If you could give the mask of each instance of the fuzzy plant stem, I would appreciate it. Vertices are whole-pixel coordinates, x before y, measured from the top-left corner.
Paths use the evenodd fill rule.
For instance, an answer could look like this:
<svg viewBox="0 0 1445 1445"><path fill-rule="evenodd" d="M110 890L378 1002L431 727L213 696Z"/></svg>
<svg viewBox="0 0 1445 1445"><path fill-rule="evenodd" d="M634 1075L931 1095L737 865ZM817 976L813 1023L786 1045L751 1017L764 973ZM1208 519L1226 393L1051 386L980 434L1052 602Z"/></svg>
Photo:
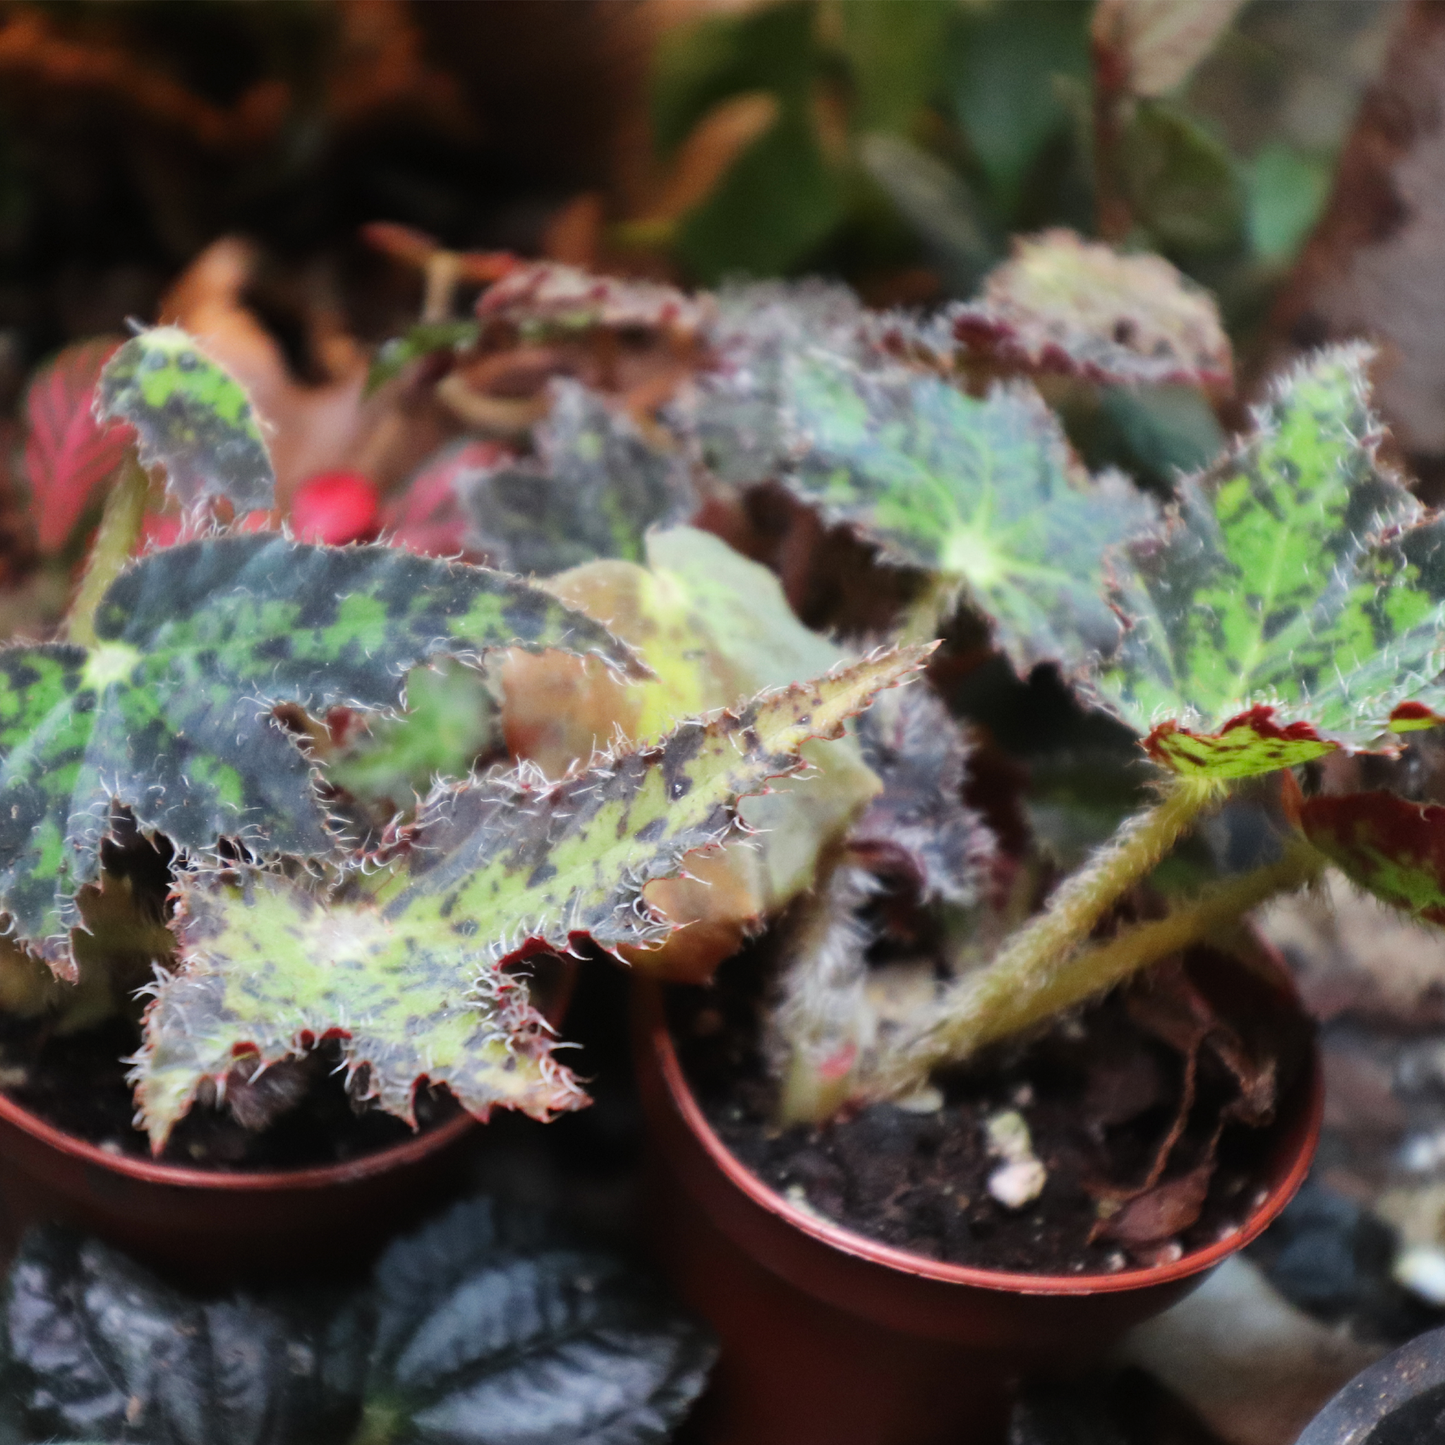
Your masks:
<svg viewBox="0 0 1445 1445"><path fill-rule="evenodd" d="M997 1040L1024 1031L1104 991L1134 973L1237 922L1242 915L1274 897L1309 884L1319 877L1328 861L1306 844L1292 845L1280 861L1210 888L1163 918L1122 929L1115 937L1078 953L1057 968L1005 998L991 998L986 1009L967 1010L967 982L942 1021L946 1027L922 1033L895 1057L891 1071L898 1076L895 1087L905 1089L937 1067Z"/></svg>
<svg viewBox="0 0 1445 1445"><path fill-rule="evenodd" d="M1009 941L985 969L952 985L927 1023L892 1052L893 1059L917 1083L935 1066L966 1057L985 1038L999 1037L1010 1029L993 1027L992 1019L1014 1016L1023 998L1050 995L1069 960L1130 887L1147 875L1203 813L1224 797L1228 785L1220 781L1175 775L1157 804L1126 822L1119 836L1055 891L1046 908Z"/></svg>
<svg viewBox="0 0 1445 1445"><path fill-rule="evenodd" d="M785 937L776 1005L771 1013L767 1052L780 1085L775 1122L782 1129L799 1123L819 1123L833 1116L850 1095L860 1064L873 1042L873 1021L866 997L868 931L857 911L878 888L867 871L845 862L838 865L802 908Z"/></svg>
<svg viewBox="0 0 1445 1445"><path fill-rule="evenodd" d="M104 593L130 559L141 532L150 490L149 478L133 457L124 464L120 477L107 496L98 530L78 589L66 620L66 634L69 641L85 646L94 646L97 640L94 627L96 610Z"/></svg>

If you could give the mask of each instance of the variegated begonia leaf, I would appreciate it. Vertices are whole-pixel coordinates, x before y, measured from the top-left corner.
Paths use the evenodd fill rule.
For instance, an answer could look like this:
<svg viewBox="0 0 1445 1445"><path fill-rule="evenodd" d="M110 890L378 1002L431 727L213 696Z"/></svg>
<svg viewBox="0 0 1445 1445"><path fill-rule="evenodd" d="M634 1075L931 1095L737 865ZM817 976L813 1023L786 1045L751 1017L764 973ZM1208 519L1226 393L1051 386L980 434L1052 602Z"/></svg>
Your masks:
<svg viewBox="0 0 1445 1445"><path fill-rule="evenodd" d="M1184 482L1164 540L1134 550L1134 579L1120 582L1120 602L1136 620L1113 666L1099 680L1102 700L1143 734L1152 757L1176 771L1239 778L1301 763L1335 748L1376 744L1386 732L1421 725L1441 703L1442 625L1445 621L1445 547L1439 522L1419 522L1421 507L1377 458L1378 426L1369 410L1364 349L1340 348L1319 353L1290 373L1256 414L1256 427L1199 478Z"/></svg>
<svg viewBox="0 0 1445 1445"><path fill-rule="evenodd" d="M945 309L925 333L940 350L961 346L967 359L990 359L1004 368L1079 376L1101 384L1182 383L1227 388L1232 380L1232 352L1213 298L1161 257L1147 254L1121 255L1105 244L1085 241L1065 229L1015 241L1013 257L989 275L979 300Z"/></svg>
<svg viewBox="0 0 1445 1445"><path fill-rule="evenodd" d="M634 654L598 624L515 578L376 546L333 548L298 544L272 532L211 538L151 553L120 574L96 609L94 649L60 643L0 650L0 904L19 934L59 960L66 930L78 922L73 894L97 877L99 844L116 800L130 807L142 827L164 833L183 849L210 851L221 836L239 837L249 846L302 855L326 853L334 844L311 784L311 765L272 715L276 704L291 703L318 714L335 705L378 710L403 706L405 671L432 657L476 655L497 645L594 651L619 668L639 671Z"/></svg>
<svg viewBox="0 0 1445 1445"><path fill-rule="evenodd" d="M1426 922L1445 926L1445 806L1412 802L1384 790L1342 795L1323 795L1302 800L1298 805L1298 822L1306 837L1356 884Z"/></svg>
<svg viewBox="0 0 1445 1445"><path fill-rule="evenodd" d="M669 418L677 430L693 440L704 464L720 481L737 484L757 483L775 477L787 455L783 402L788 359L806 348L817 348L859 363L871 356L870 318L851 289L811 278L794 282L768 282L724 287L717 295L717 313L706 333L712 363L698 372L669 409Z"/></svg>
<svg viewBox="0 0 1445 1445"><path fill-rule="evenodd" d="M915 687L885 695L859 719L858 732L864 758L883 783L882 792L873 799L848 836L850 855L876 871L904 874L924 901L942 900L959 906L975 903L985 868L994 853L994 839L980 815L964 803L963 796L970 745L962 729L934 690Z"/></svg>
<svg viewBox="0 0 1445 1445"><path fill-rule="evenodd" d="M253 873L236 885L217 877L182 877L182 969L159 983L135 1066L136 1095L154 1145L159 1148L205 1078L223 1080L238 1057L257 1054L263 1064L298 1053L323 1037L338 1037L350 1070L366 1066L368 1091L381 1108L410 1120L417 1082L445 1083L466 1108L484 1118L493 1106L518 1108L539 1118L586 1102L580 1087L553 1056L553 1041L528 1003L525 981L501 966L532 947L566 951L585 935L606 948L657 943L674 927L647 906L643 887L678 870L687 852L721 842L734 829L736 800L803 766L799 751L808 738L839 736L848 717L923 665L929 646L883 652L706 720L688 720L658 744L621 747L586 770L547 784L527 770L439 790L423 815L413 847L400 862L327 899L280 875Z"/></svg>
<svg viewBox="0 0 1445 1445"><path fill-rule="evenodd" d="M797 621L775 576L712 535L686 526L648 534L648 567L610 560L579 567L552 579L548 587L566 603L607 622L617 635L635 644L656 675L656 680L624 687L589 660L509 655L500 673L504 694L503 720L509 751L555 777L611 743L618 733L636 742L655 742L685 718L824 672L842 660L840 649ZM758 833L698 862L691 877L663 880L649 889L649 901L681 928L658 949L633 961L665 976L698 981L736 950L752 927L813 884L818 856L840 837L880 786L852 737L806 753L820 771L816 779L783 779L770 794L745 801L742 816Z"/></svg>
<svg viewBox="0 0 1445 1445"><path fill-rule="evenodd" d="M118 418L130 423L138 433L140 463L164 468L167 484L183 508L192 508L207 497L228 497L237 515L274 505L275 474L256 414L241 384L202 351L196 339L176 326L157 326L134 336L117 351L102 371L95 407L97 419Z"/></svg>
<svg viewBox="0 0 1445 1445"><path fill-rule="evenodd" d="M646 528L678 521L693 509L694 500L681 459L650 444L626 415L613 411L602 398L575 381L554 382L550 414L536 429L537 456L485 469L457 483L471 522L468 545L494 566L525 575L549 575L602 557L641 561Z"/></svg>
<svg viewBox="0 0 1445 1445"><path fill-rule="evenodd" d="M1104 594L1112 552L1149 528L1156 518L1153 504L1117 473L1090 480L1073 459L1057 420L1027 383L996 387L983 400L968 396L940 378L895 367L864 370L826 353L799 354L789 365L785 398L794 442L790 481L831 520L851 523L899 562L929 571L941 581L943 606L962 592L992 621L996 643L1021 673L1044 661L1072 669L1117 647L1122 629Z"/></svg>

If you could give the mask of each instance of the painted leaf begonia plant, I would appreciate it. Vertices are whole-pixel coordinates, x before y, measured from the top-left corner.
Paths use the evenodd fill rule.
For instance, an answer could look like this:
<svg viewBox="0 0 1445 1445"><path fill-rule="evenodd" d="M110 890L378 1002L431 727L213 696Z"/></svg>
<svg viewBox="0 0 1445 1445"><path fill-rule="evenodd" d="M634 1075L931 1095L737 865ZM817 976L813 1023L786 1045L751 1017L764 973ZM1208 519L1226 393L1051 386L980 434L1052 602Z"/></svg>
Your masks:
<svg viewBox="0 0 1445 1445"><path fill-rule="evenodd" d="M98 417L139 440L107 490L101 526L61 637L0 652L0 903L18 956L91 989L127 885L107 863L123 840L152 839L171 869L167 925L134 926L111 958L159 962L132 1066L139 1115L156 1149L198 1099L222 1101L261 1072L329 1041L353 1096L410 1121L423 1081L480 1116L496 1105L543 1118L586 1101L529 992L527 959L586 946L671 978L699 981L765 926L775 929L766 1047L782 1122L827 1119L849 1100L916 1095L938 1068L1049 1020L1334 865L1427 922L1445 920L1445 801L1341 783L1418 745L1445 718L1445 524L1381 460L1382 432L1369 407L1368 351L1341 347L1304 358L1271 386L1247 431L1168 494L1139 486L1070 430L1089 388L1174 388L1205 413L1231 380L1232 361L1210 299L1156 258L1124 257L1061 232L1022 244L975 301L928 318L868 313L843 289L809 283L728 289L713 298L642 288L546 266L505 266L473 324L432 316L377 380L377 401L430 385L469 433L455 438L388 504L403 545L303 546L275 529L264 435L241 388L174 328L147 330L109 356L96 387ZM957 680L1056 674L1072 697L1076 731L1106 718L1134 736L1138 786L1111 836L1062 879L1027 801L1000 804L969 732ZM1250 870L1158 891L1178 844L1238 795L1264 799L1277 826ZM534 395L525 434L486 431L504 413L461 395L539 337L566 360ZM933 952L927 986L884 1008L871 985L902 897ZM177 545L134 554L143 515L162 472L188 519ZM850 650L807 626L851 586L872 594ZM643 380L630 392L607 380L624 330ZM426 555L428 546L525 566L532 580ZM85 471L116 434L74 430ZM6 997L52 1006L0 969ZM887 693L922 668L942 635L929 682Z"/></svg>
<svg viewBox="0 0 1445 1445"><path fill-rule="evenodd" d="M174 948L148 940L158 964L132 1077L141 1118L157 1150L203 1089L224 1098L227 1082L337 1039L354 1097L410 1120L419 1084L444 1085L476 1115L502 1104L545 1118L586 1098L552 1053L556 1042L530 1002L522 960L535 951L656 945L676 927L642 892L736 829L738 800L801 768L808 739L840 736L848 717L919 668L928 648L891 648L845 662L829 655L816 678L769 691L758 681L669 716L655 738L593 750L550 782L535 765L439 781L408 823L381 833L360 825L326 774L328 723L380 714L406 723L409 679L428 666L475 666L500 650L592 658L617 687L654 676L630 644L550 591L506 573L381 545L303 545L268 524L274 484L261 422L239 384L180 329L143 330L107 359L94 388L96 417L129 425L139 452L122 462L61 640L15 644L0 653L0 904L9 921L12 972L36 956L72 982L95 955L96 901L120 886L106 866L118 838L151 839L172 862ZM158 472L185 516L181 542L135 555L152 479Z"/></svg>

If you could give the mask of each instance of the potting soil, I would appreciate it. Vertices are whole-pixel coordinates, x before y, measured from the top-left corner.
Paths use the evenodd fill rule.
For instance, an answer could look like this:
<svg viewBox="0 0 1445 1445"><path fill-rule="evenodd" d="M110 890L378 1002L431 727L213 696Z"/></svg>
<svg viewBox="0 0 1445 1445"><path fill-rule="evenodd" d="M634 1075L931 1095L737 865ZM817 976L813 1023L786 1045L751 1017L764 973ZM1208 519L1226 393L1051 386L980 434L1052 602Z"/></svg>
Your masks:
<svg viewBox="0 0 1445 1445"><path fill-rule="evenodd" d="M923 1257L996 1270L1049 1274L1106 1273L1167 1262L1236 1232L1261 1201L1277 1102L1299 1080L1308 1026L1262 988L1247 987L1225 1007L1211 981L1221 957L1202 949L1191 952L1187 971L1176 960L1021 1045L993 1049L971 1066L935 1080L942 1105L873 1103L820 1127L775 1128L771 1117L777 1089L765 1068L760 1039L761 966L756 952L728 961L712 987L674 990L669 1013L683 1066L707 1118L727 1147L764 1182L812 1215ZM1037 1197L1012 1207L996 1198L988 1186L1005 1163L989 1123L1010 1112L1021 1117L1046 1178Z"/></svg>

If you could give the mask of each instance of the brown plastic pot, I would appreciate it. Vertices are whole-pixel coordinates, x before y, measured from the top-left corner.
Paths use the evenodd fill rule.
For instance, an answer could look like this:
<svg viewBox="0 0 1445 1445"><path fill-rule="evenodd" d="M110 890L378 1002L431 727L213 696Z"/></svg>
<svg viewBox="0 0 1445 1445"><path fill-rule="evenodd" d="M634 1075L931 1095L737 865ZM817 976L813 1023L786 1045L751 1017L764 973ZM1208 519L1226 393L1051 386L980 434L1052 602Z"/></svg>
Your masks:
<svg viewBox="0 0 1445 1445"><path fill-rule="evenodd" d="M661 990L644 980L637 988L634 1021L639 1091L649 1126L649 1239L682 1298L715 1327L723 1350L694 1427L697 1440L735 1445L998 1445L1005 1437L1015 1380L1024 1372L1072 1370L1102 1353L1128 1328L1156 1314L1201 1283L1208 1271L1256 1237L1281 1211L1305 1177L1319 1135L1324 1085L1315 1047L1280 1104L1263 1181L1264 1196L1239 1233L1168 1264L1109 1275L1053 1276L1008 1273L937 1262L885 1245L810 1215L767 1187L732 1155L711 1128L685 1080L666 1022ZM1237 962L1232 968L1291 1008L1300 1007L1282 963L1273 958L1267 982Z"/></svg>
<svg viewBox="0 0 1445 1445"><path fill-rule="evenodd" d="M247 1172L196 1169L115 1154L67 1134L0 1094L0 1195L7 1257L27 1224L55 1220L73 1224L190 1283L224 1285L304 1272L309 1275L347 1272L365 1266L393 1231L414 1221L441 1199L463 1174L465 1147L479 1125L462 1113L415 1137L345 1162L316 1168Z"/></svg>
<svg viewBox="0 0 1445 1445"><path fill-rule="evenodd" d="M110 1152L62 1131L0 1093L0 1261L10 1258L23 1228L36 1221L63 1221L95 1234L185 1284L224 1286L304 1274L310 1278L354 1273L365 1268L394 1234L440 1206L465 1180L471 1152L482 1137L479 1121L462 1112L411 1138L340 1163L282 1170L245 1172L192 1168ZM532 975L538 1008L555 1028L564 1019L576 981L575 960L557 960L554 968Z"/></svg>

